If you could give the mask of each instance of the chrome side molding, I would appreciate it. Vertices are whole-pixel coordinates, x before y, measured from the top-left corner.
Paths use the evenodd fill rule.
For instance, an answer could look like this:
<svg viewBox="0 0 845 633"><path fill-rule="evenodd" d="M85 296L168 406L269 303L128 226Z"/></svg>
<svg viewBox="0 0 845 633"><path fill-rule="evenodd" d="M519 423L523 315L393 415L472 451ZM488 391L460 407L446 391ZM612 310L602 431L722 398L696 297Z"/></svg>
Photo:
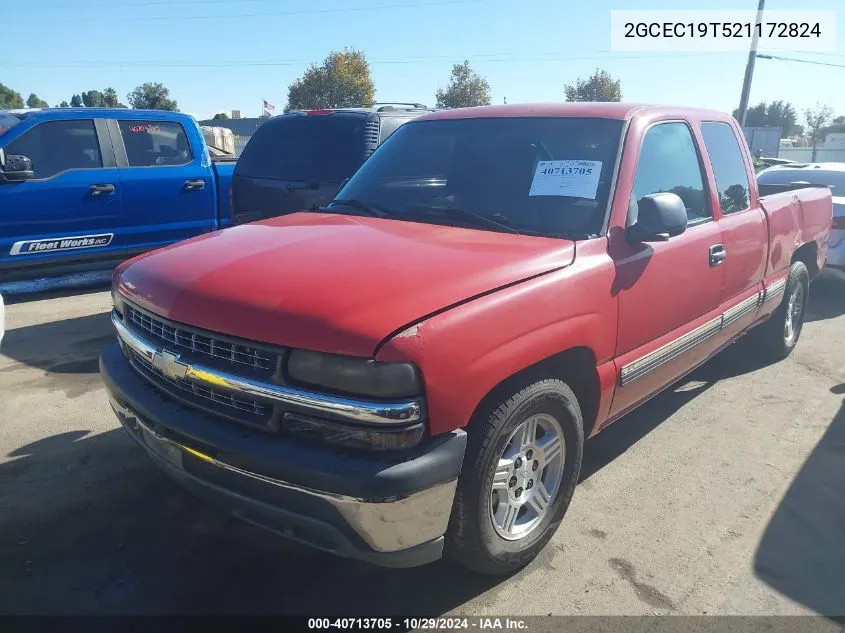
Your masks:
<svg viewBox="0 0 845 633"><path fill-rule="evenodd" d="M620 385L626 386L705 341L722 331L731 324L755 311L762 305L782 296L786 283L786 279L780 279L763 290L756 293L702 325L621 368L620 373Z"/></svg>

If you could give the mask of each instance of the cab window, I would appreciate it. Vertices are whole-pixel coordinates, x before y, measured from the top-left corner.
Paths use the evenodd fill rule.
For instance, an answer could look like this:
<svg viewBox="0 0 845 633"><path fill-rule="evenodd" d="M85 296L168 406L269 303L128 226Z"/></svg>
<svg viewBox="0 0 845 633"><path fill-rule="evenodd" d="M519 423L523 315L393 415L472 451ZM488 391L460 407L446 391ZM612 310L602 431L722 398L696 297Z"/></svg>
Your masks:
<svg viewBox="0 0 845 633"><path fill-rule="evenodd" d="M647 131L641 148L634 181L633 193L634 203L638 202L643 196L663 192L675 193L684 201L690 223L700 222L712 218L712 213L707 202L704 190L704 177L692 133L688 126L681 122L669 122L655 125Z"/></svg>
<svg viewBox="0 0 845 633"><path fill-rule="evenodd" d="M175 166L189 164L193 159L189 141L183 126L179 122L169 121L119 120L119 125L126 150L127 158L130 167L164 166Z"/></svg>
<svg viewBox="0 0 845 633"><path fill-rule="evenodd" d="M719 197L719 201L722 212L726 214L734 213L749 208L749 194L750 186L745 161L741 152L735 133L729 124L720 122L706 122L701 125L701 131L714 174Z"/></svg>
<svg viewBox="0 0 845 633"><path fill-rule="evenodd" d="M46 121L37 125L4 147L5 156L22 155L31 160L33 170L37 179L45 179L70 170L103 168L103 163L93 119L82 120L60 120Z"/></svg>

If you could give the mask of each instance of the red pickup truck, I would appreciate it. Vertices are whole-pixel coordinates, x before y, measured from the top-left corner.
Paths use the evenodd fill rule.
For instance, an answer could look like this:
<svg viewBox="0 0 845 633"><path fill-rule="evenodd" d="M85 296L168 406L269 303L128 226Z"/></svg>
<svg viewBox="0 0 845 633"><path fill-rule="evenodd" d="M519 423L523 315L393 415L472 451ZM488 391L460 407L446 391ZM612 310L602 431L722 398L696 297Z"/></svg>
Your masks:
<svg viewBox="0 0 845 633"><path fill-rule="evenodd" d="M811 280L824 265L832 214L831 192L822 186L760 196L743 133L729 115L705 110L620 104L552 104L461 109L433 112L404 125L380 147L327 206L199 237L128 261L115 271L113 323L120 341L101 355L100 370L119 420L173 479L247 520L323 550L388 566L417 566L447 554L472 569L491 574L507 573L529 562L552 536L566 512L578 480L584 442L745 334L748 348L776 360L788 356L800 336Z"/></svg>

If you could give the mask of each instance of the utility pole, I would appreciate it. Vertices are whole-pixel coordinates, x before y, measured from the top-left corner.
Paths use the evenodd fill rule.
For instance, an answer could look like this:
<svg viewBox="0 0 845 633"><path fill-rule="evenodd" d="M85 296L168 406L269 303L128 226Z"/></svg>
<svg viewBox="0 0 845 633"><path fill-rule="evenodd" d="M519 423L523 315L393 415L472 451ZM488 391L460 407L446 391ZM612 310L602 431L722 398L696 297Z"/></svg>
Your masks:
<svg viewBox="0 0 845 633"><path fill-rule="evenodd" d="M758 38L758 31L755 27L753 31L752 42L747 63L743 84L739 108L739 119L740 125L744 127L752 78L757 54ZM756 19L756 23L761 23L765 0L759 0Z"/></svg>

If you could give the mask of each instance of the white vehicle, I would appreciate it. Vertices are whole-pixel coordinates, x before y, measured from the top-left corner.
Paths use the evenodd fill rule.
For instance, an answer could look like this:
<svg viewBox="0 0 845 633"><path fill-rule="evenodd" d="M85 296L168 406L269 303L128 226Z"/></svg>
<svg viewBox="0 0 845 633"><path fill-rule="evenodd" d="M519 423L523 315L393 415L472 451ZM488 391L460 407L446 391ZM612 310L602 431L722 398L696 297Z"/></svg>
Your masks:
<svg viewBox="0 0 845 633"><path fill-rule="evenodd" d="M3 301L2 294L0 294L0 345L2 342L4 331L4 305Z"/></svg>

